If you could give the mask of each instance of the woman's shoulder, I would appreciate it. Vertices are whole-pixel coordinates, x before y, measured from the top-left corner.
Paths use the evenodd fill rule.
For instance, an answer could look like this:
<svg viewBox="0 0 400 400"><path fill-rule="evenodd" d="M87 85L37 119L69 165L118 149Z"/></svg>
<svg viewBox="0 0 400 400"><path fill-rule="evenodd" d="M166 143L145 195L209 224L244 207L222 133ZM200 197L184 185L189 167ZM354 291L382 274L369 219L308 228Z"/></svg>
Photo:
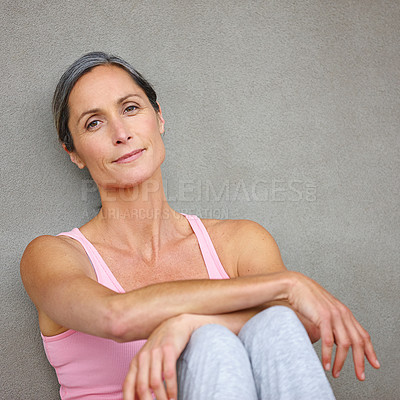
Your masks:
<svg viewBox="0 0 400 400"><path fill-rule="evenodd" d="M87 270L87 257L85 252L81 245L75 240L66 236L41 235L32 240L27 246L22 256L20 265L22 278L23 277L39 270L49 268L56 263L58 266L72 264L81 266L82 271Z"/></svg>
<svg viewBox="0 0 400 400"><path fill-rule="evenodd" d="M223 220L215 219L201 219L201 220L208 231L214 231L215 234L223 235L224 236L229 235L230 238L240 240L245 238L249 235L254 236L270 236L270 234L263 226L256 222L251 220L245 219L227 219Z"/></svg>
<svg viewBox="0 0 400 400"><path fill-rule="evenodd" d="M225 220L211 219L201 219L208 232L223 265L228 267L230 276L239 276L240 263L244 261L248 265L248 259L251 258L257 259L263 257L264 254L277 254L277 258L281 257L275 241L271 234L261 225L255 221L244 219L229 219Z"/></svg>
<svg viewBox="0 0 400 400"><path fill-rule="evenodd" d="M81 252L82 246L75 240L67 236L62 235L58 236L48 235L41 235L32 240L27 246L25 250L24 255L34 253L40 253L51 250L56 250L62 251L69 250L73 252Z"/></svg>

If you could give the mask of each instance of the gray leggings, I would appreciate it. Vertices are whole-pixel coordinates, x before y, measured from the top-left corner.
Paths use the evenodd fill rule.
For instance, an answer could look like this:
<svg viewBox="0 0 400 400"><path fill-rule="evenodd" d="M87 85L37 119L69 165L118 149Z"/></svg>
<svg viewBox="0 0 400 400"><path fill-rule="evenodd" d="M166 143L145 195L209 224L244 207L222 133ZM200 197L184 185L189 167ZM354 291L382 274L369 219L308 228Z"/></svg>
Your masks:
<svg viewBox="0 0 400 400"><path fill-rule="evenodd" d="M237 336L225 327L213 324L203 326L194 332L185 350L178 361L178 400L184 400L308 400L328 400L335 399L325 373L303 326L293 311L285 306L274 306L261 312L248 321Z"/></svg>

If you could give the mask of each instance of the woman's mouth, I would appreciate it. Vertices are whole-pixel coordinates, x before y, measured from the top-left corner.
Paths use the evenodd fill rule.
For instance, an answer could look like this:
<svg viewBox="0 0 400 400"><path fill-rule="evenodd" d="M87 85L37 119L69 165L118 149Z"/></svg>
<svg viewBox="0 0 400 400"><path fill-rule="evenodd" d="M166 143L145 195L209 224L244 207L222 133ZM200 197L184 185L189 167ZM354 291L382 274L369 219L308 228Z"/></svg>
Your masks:
<svg viewBox="0 0 400 400"><path fill-rule="evenodd" d="M126 154L114 161L112 162L115 163L128 163L133 161L137 159L142 155L145 150L143 147L142 149L138 149Z"/></svg>

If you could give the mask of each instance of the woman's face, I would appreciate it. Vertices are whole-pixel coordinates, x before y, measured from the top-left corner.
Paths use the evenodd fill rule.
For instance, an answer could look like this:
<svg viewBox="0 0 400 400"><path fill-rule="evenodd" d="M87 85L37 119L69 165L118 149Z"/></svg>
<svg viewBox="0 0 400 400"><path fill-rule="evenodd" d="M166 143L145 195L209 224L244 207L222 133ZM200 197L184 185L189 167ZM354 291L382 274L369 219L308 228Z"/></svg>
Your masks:
<svg viewBox="0 0 400 400"><path fill-rule="evenodd" d="M70 153L71 160L81 168L87 167L98 186L109 189L134 186L152 177L162 163L165 157L165 149L161 135L164 131L164 121L160 112L155 111L145 93L125 70L113 65L103 65L94 68L79 79L71 91L69 98L69 107L70 115L68 126L72 135L75 150Z"/></svg>

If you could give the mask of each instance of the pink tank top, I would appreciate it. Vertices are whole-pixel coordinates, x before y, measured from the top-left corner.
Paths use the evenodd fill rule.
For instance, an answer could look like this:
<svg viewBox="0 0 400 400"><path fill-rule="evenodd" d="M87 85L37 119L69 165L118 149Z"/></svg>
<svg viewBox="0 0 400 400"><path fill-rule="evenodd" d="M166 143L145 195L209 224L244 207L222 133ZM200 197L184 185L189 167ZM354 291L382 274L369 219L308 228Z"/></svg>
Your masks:
<svg viewBox="0 0 400 400"><path fill-rule="evenodd" d="M83 399L110 400L116 400L123 399L122 386L131 361L144 344L146 340L141 340L124 343L118 343L112 340L89 335L75 330L68 330L60 334L50 337L42 336L45 352L50 363L55 369L60 386L60 395L63 400ZM201 221L197 216L183 214L189 222L197 238L208 273L210 279L230 279L220 261L206 229ZM69 232L65 232L58 234L73 238L82 244L93 266L99 283L119 293L125 292L93 245L85 238L77 227Z"/></svg>

